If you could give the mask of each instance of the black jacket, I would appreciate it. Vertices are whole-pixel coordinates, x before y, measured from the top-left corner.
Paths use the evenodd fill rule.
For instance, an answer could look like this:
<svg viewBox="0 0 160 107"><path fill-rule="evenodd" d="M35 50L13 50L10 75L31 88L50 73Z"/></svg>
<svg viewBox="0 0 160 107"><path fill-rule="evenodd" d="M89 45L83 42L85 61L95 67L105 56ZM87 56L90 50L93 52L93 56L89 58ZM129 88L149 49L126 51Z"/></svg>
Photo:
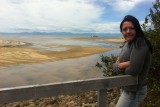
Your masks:
<svg viewBox="0 0 160 107"><path fill-rule="evenodd" d="M127 41L123 47L119 56L119 61L121 62L130 61L130 66L123 70L123 71L118 69L118 65L115 63L113 66L113 70L116 72L124 72L124 74L136 76L138 76L138 85L136 85L124 86L123 89L127 91L135 91L142 87L142 86L146 85L146 80L147 74L149 70L151 62L151 53L144 39L140 37L139 37L135 40L136 41L130 44Z"/></svg>

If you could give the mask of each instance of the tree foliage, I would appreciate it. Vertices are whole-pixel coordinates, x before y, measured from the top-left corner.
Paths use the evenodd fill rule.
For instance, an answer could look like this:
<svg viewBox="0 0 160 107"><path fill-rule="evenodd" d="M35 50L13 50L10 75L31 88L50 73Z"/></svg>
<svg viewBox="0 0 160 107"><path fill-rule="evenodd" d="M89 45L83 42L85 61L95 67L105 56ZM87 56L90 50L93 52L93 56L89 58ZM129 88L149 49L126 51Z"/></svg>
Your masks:
<svg viewBox="0 0 160 107"><path fill-rule="evenodd" d="M153 6L150 10L150 13L146 16L144 24L142 26L144 29L145 33L147 37L151 42L153 47L152 64L151 69L149 73L149 83L150 81L153 88L154 86L154 90L160 92L160 69L159 71L160 65L160 56L159 58L160 52L160 1L158 0L156 0L154 4L153 2Z"/></svg>
<svg viewBox="0 0 160 107"><path fill-rule="evenodd" d="M102 55L99 57L101 58L101 62L97 62L96 64L96 68L97 66L101 71L102 69L103 75L104 76L108 76L106 77L110 76L112 76L119 75L115 72L114 72L112 68L113 68L113 64L114 64L117 58L117 56L113 55L109 56L111 57Z"/></svg>
<svg viewBox="0 0 160 107"><path fill-rule="evenodd" d="M148 96L147 97L144 104L143 103L143 107L158 107L160 104L160 96L159 98L160 92L160 60L160 56L159 58L160 52L160 2L159 0L155 0L154 4L153 2L153 6L150 10L150 13L146 16L145 21L142 25L142 26L144 30L145 34L150 41L153 47L152 62L152 63L148 78L149 88Z"/></svg>

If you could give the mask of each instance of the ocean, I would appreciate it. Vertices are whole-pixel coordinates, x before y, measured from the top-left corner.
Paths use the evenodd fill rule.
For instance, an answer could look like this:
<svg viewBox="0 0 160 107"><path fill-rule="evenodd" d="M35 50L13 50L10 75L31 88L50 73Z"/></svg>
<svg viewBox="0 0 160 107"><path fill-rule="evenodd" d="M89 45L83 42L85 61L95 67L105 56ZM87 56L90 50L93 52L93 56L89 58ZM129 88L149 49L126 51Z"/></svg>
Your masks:
<svg viewBox="0 0 160 107"><path fill-rule="evenodd" d="M120 50L118 46L113 44L107 43L103 40L93 40L95 41L87 40L83 40L71 39L69 38L81 37L83 36L68 36L62 35L64 36L48 35L13 35L9 34L5 35L1 34L0 36L0 40L13 40L26 42L31 43L33 48L37 48L45 50L58 51L62 51L66 48L48 47L49 44L69 45L90 46L106 47L111 48L115 48L115 50L110 51L106 52L78 58L67 59L51 62L32 63L26 64L21 64L13 65L5 67L0 67L0 74L1 72L0 79L0 88L12 87L19 86L30 85L39 84L43 84L68 81L78 80L82 80L86 79L103 77L103 73L98 69L95 66L96 62L100 61L100 55L105 55L118 54Z"/></svg>

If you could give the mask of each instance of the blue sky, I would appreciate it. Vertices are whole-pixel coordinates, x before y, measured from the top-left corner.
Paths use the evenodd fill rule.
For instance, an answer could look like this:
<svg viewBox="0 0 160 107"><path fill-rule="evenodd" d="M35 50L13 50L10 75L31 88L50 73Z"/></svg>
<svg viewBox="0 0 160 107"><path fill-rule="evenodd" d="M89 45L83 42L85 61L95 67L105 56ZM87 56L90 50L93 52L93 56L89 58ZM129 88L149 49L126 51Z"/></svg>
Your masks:
<svg viewBox="0 0 160 107"><path fill-rule="evenodd" d="M107 33L119 33L119 25L124 16L128 14L135 16L142 23L144 22L145 16L149 14L149 10L152 6L152 3L156 0L0 0L0 32L13 32L11 33L18 32L71 32L82 33L86 32Z"/></svg>

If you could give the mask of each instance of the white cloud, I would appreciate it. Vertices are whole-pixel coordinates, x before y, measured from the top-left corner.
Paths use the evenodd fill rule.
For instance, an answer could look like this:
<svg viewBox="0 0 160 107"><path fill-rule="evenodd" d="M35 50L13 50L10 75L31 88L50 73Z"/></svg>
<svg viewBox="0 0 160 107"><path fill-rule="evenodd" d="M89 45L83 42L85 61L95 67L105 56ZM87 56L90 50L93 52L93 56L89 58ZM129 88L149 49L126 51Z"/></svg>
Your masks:
<svg viewBox="0 0 160 107"><path fill-rule="evenodd" d="M13 31L14 29L18 30L29 30L34 29L32 30L57 31L62 31L71 30L74 26L85 27L85 26L93 21L98 19L101 15L103 11L103 9L97 7L91 3L87 2L85 1L87 0L1 0L0 3L0 21L1 25L0 26L1 32L6 31L9 29L8 31Z"/></svg>
<svg viewBox="0 0 160 107"><path fill-rule="evenodd" d="M95 28L97 32L110 33L119 33L119 26L120 22L109 22L111 23L108 22L106 23L105 23L101 24L103 23L94 25L93 26L92 28Z"/></svg>
<svg viewBox="0 0 160 107"><path fill-rule="evenodd" d="M29 31L62 32L119 32L119 23L109 22L108 24L107 17L109 18L112 17L112 12L115 12L113 16L113 17L120 16L124 11L124 13L133 9L138 3L147 2L149 2L145 0L0 0L0 32L22 32ZM108 5L111 6L111 10L106 8ZM106 18L102 17L103 14Z"/></svg>
<svg viewBox="0 0 160 107"><path fill-rule="evenodd" d="M144 2L148 2L145 0L102 0L105 2L109 5L111 5L113 9L114 10L122 12L126 12L131 10L139 3Z"/></svg>

